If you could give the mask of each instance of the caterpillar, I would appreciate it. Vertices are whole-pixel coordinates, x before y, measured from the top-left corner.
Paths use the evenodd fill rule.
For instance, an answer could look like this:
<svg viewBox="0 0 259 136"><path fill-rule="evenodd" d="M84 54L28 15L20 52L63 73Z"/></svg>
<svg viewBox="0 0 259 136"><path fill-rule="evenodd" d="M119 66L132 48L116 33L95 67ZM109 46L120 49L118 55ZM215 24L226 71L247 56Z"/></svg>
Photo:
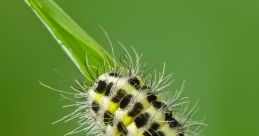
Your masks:
<svg viewBox="0 0 259 136"><path fill-rule="evenodd" d="M120 76L118 73L112 72L100 76L96 81L97 82L89 91L90 100L89 103L91 106L93 111L100 116L104 116L98 121L100 126L105 126L105 133L110 136L127 136L125 135L134 136L142 135L145 136L184 136L184 131L181 127L182 124L172 115L172 112L165 103L160 100L158 96L153 93L152 88L142 85L142 81L137 77L134 76L130 77Z"/></svg>
<svg viewBox="0 0 259 136"><path fill-rule="evenodd" d="M170 80L172 75L170 74L165 74L165 64L163 67L162 72L157 74L156 70L152 73L145 73L144 71L146 64L141 65L141 58L133 47L135 58L132 57L127 49L122 45L126 55L121 60L117 65L123 65L129 67L125 69L121 67L111 67L103 66L107 72L100 75L90 70L89 72L92 73L92 79L93 81L88 84L84 84L77 82L81 89L72 88L76 93L71 93L75 100L73 100L74 104L66 105L69 107L74 106L76 110L56 122L65 121L65 122L76 119L79 127L66 134L68 135L83 132L87 135L108 136L197 136L201 133L199 128L205 125L200 121L191 121L190 118L193 113L195 108L188 112L186 105L188 102L186 97L180 98L183 89L175 92L174 96L168 88L173 81ZM167 99L169 100L163 100L164 96L172 96ZM71 100L71 99L62 95L66 99Z"/></svg>

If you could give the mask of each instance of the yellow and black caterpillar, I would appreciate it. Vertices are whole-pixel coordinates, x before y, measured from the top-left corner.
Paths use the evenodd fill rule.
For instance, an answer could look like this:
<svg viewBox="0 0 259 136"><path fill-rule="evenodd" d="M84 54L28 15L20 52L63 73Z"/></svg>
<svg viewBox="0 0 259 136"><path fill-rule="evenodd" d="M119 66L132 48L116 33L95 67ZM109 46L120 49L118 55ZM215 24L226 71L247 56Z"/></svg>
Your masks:
<svg viewBox="0 0 259 136"><path fill-rule="evenodd" d="M95 84L88 90L89 98L89 104L93 112L99 117L97 123L103 130L107 136L184 136L184 130L182 127L182 123L173 116L171 110L165 102L164 102L156 95L156 91L151 88L152 87L145 86L139 77L135 76L130 77L121 75L115 72L111 72L102 75L97 79Z"/></svg>
<svg viewBox="0 0 259 136"><path fill-rule="evenodd" d="M145 73L143 70L145 69L146 65L140 61L141 56L133 49L135 55L134 59L123 45L122 47L125 52L124 57L119 62L115 61L116 66L110 67L104 64L103 67L107 73L99 75L97 68L97 74L90 70L92 81L89 81L89 84L85 83L81 84L77 79L76 82L79 85L80 89L73 87L72 88L76 93L65 92L61 91L63 97L73 102L73 104L66 105L63 107L75 107L74 111L56 122L62 121L67 122L75 119L79 127L66 134L68 135L83 132L88 136L200 136L200 127L205 125L199 121L192 121L190 118L195 111L195 107L189 111L187 97L180 97L183 89L176 91L174 96L168 88L173 81L171 81L171 74L165 74L165 64L162 71L163 72L157 74L156 70L152 73ZM66 95L73 95L70 97L66 97Z"/></svg>

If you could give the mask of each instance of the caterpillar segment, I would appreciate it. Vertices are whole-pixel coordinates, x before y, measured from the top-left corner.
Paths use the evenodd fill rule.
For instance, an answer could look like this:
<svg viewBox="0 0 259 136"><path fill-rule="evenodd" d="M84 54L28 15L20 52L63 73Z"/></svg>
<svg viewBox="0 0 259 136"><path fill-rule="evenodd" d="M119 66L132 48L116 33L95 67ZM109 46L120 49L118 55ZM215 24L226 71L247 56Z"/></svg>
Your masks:
<svg viewBox="0 0 259 136"><path fill-rule="evenodd" d="M100 126L103 130L104 134L108 136L184 136L184 132L181 127L181 123L172 115L172 111L168 107L165 102L161 101L158 95L154 94L151 88L144 85L144 83L139 77L135 76L130 77L128 76L122 76L115 72L111 72L102 75L96 80L93 86L89 89L88 93L90 98L88 98L91 109L92 107L92 112L98 116L97 121Z"/></svg>

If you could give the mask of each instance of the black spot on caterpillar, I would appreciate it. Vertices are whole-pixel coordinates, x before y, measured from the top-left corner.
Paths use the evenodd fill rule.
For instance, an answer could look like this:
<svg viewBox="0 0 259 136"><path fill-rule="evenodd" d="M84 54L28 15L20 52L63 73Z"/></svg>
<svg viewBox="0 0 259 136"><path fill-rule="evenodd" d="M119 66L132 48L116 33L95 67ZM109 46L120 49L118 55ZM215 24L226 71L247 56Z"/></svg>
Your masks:
<svg viewBox="0 0 259 136"><path fill-rule="evenodd" d="M129 116L134 117L138 115L143 109L143 105L139 102L135 103L133 108L128 114Z"/></svg>
<svg viewBox="0 0 259 136"><path fill-rule="evenodd" d="M103 116L103 120L105 125L112 124L113 124L113 115L108 111L106 111Z"/></svg>
<svg viewBox="0 0 259 136"><path fill-rule="evenodd" d="M93 101L91 106L93 111L96 113L99 111L99 104L95 101Z"/></svg>
<svg viewBox="0 0 259 136"><path fill-rule="evenodd" d="M100 81L99 80L96 88L95 91L99 93L103 93L105 90L106 86L107 86L105 81L101 80Z"/></svg>
<svg viewBox="0 0 259 136"><path fill-rule="evenodd" d="M138 90L140 87L140 81L137 77L133 77L129 79L129 84L136 88Z"/></svg>
<svg viewBox="0 0 259 136"><path fill-rule="evenodd" d="M173 118L171 112L166 112L165 115L165 119L168 123L170 127L175 128L181 126L181 125L177 120Z"/></svg>
<svg viewBox="0 0 259 136"><path fill-rule="evenodd" d="M125 90L121 89L119 89L117 93L111 100L112 102L117 103L123 98L126 94Z"/></svg>
<svg viewBox="0 0 259 136"><path fill-rule="evenodd" d="M143 90L148 89L152 89L149 87L144 85L140 88Z"/></svg>
<svg viewBox="0 0 259 136"><path fill-rule="evenodd" d="M109 72L109 76L116 77L120 77L120 74L119 74L115 72L111 72L110 74Z"/></svg>
<svg viewBox="0 0 259 136"><path fill-rule="evenodd" d="M160 101L155 101L151 103L153 104L153 106L158 109L160 109L167 106L166 105L166 104Z"/></svg>
<svg viewBox="0 0 259 136"><path fill-rule="evenodd" d="M129 94L123 98L120 104L120 108L123 109L127 106L129 105L127 104L129 104L131 99L132 99L133 96L130 94Z"/></svg>
<svg viewBox="0 0 259 136"><path fill-rule="evenodd" d="M155 131L156 130L159 128L159 124L157 123L152 123L149 129L151 129Z"/></svg>
<svg viewBox="0 0 259 136"><path fill-rule="evenodd" d="M146 125L147 122L150 116L149 114L145 112L146 113L143 113L136 117L134 121L137 127L137 128L144 127L142 126Z"/></svg>
<svg viewBox="0 0 259 136"><path fill-rule="evenodd" d="M180 131L178 135L180 136L184 136L184 132Z"/></svg>
<svg viewBox="0 0 259 136"><path fill-rule="evenodd" d="M157 134L156 130L159 128L159 124L157 123L152 123L149 129L142 134L145 136L152 136Z"/></svg>
<svg viewBox="0 0 259 136"><path fill-rule="evenodd" d="M148 103L149 101L150 103L156 100L157 98L157 96L151 93L148 93L147 96Z"/></svg>
<svg viewBox="0 0 259 136"><path fill-rule="evenodd" d="M109 83L105 90L105 94L103 95L108 96L110 93L111 89L113 85L112 81L111 83Z"/></svg>
<svg viewBox="0 0 259 136"><path fill-rule="evenodd" d="M128 132L126 128L125 127L122 122L119 122L117 125L118 133L119 131L120 135L124 136L127 135L127 131Z"/></svg>

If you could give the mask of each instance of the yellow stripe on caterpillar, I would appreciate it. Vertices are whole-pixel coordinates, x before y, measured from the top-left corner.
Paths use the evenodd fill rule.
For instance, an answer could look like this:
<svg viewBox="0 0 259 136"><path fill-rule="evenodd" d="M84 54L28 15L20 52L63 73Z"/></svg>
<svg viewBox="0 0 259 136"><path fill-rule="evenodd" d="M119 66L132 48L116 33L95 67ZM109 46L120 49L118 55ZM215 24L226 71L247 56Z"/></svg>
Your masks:
<svg viewBox="0 0 259 136"><path fill-rule="evenodd" d="M117 103L113 103L115 102L110 101L108 105L108 111L112 113L114 113L118 108L119 104Z"/></svg>

